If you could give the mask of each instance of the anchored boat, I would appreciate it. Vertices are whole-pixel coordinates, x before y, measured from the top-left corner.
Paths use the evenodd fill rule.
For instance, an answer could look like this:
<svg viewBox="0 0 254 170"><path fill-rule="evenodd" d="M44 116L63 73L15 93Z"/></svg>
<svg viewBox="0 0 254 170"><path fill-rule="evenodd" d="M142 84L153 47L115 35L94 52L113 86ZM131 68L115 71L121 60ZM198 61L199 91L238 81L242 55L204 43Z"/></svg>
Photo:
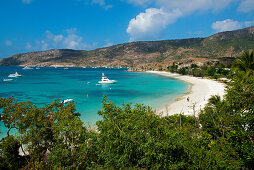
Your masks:
<svg viewBox="0 0 254 170"><path fill-rule="evenodd" d="M21 75L16 72L14 74L10 74L8 77L14 78L23 76Z"/></svg>
<svg viewBox="0 0 254 170"><path fill-rule="evenodd" d="M105 73L102 73L102 77L101 81L98 81L98 83L103 84L110 84L118 82L115 80L110 80L103 74Z"/></svg>

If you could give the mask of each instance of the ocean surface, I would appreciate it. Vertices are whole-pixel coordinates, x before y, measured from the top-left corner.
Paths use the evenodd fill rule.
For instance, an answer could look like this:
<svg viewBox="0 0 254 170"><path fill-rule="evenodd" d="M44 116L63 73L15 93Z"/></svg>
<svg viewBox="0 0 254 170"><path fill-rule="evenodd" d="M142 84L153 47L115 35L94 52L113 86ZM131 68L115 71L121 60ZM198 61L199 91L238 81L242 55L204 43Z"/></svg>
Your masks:
<svg viewBox="0 0 254 170"><path fill-rule="evenodd" d="M97 111L102 109L101 101L104 95L108 96L109 99L120 106L123 103L133 103L131 104L141 103L156 108L164 107L168 103L175 100L175 99L188 91L188 84L184 82L153 74L138 72L127 72L125 68L62 68L53 68L42 67L38 69L25 70L20 67L0 67L0 97L6 97L13 96L19 101L26 101L28 100L39 106L43 106L52 102L56 99L73 99L76 103L77 111L81 113L80 119L87 124L92 125L101 118L97 115ZM102 72L110 79L118 81L117 83L100 85L98 83L101 79ZM14 81L3 81L3 79L7 79L9 74L15 73L16 71L23 76L22 77L12 78ZM0 127L1 132L6 134L6 130L1 122ZM4 134L0 134L1 137Z"/></svg>

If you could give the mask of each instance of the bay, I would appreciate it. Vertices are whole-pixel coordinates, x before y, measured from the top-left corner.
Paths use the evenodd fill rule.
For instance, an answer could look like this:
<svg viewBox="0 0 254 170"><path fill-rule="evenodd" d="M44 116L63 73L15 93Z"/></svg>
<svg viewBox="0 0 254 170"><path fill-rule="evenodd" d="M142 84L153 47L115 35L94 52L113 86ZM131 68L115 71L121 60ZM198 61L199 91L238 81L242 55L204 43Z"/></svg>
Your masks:
<svg viewBox="0 0 254 170"><path fill-rule="evenodd" d="M43 106L52 102L56 99L64 100L67 99L72 99L76 104L77 111L81 113L80 119L87 124L94 125L96 121L100 119L97 112L102 109L101 101L104 94L112 101L118 105L125 103L132 103L133 105L137 103L148 105L155 109L156 108L162 107L187 92L188 84L184 82L157 75L141 72L127 72L125 68L84 68L72 67L66 68L42 67L38 69L34 68L29 70L25 70L20 67L0 67L0 97L8 97L12 96L19 101L30 101L38 106ZM108 78L118 81L114 84L109 84L99 85L98 82L101 78L103 72ZM22 75L22 77L12 78L14 81L4 81L2 80L8 78L8 75L17 72ZM0 136L4 135L6 130L1 122L0 126L2 134Z"/></svg>

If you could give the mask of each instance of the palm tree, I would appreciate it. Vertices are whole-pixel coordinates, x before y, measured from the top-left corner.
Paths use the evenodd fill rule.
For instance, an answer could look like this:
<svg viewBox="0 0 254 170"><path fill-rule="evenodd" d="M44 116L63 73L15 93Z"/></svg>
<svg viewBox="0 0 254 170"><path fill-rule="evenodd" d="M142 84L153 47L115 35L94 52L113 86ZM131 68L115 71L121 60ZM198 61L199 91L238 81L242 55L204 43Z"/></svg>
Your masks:
<svg viewBox="0 0 254 170"><path fill-rule="evenodd" d="M240 58L236 59L236 65L235 65L238 69L247 73L254 70L254 50L251 52L243 52L243 53Z"/></svg>
<svg viewBox="0 0 254 170"><path fill-rule="evenodd" d="M215 96L211 96L211 98L209 98L208 103L208 105L212 106L216 106L217 104L221 102L221 97L217 95L213 95Z"/></svg>

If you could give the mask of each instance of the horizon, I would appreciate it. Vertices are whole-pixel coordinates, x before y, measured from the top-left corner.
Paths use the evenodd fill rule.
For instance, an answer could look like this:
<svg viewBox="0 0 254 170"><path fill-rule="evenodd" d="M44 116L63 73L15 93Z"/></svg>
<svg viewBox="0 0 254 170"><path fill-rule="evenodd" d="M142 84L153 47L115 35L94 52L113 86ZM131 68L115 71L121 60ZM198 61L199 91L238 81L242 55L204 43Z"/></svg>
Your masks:
<svg viewBox="0 0 254 170"><path fill-rule="evenodd" d="M1 5L0 9L1 16L4 16L1 23L0 42L0 59L20 53L25 53L55 49L63 49L84 50L88 51L92 50L130 42L148 41L172 40L194 38L202 38L210 36L219 32L231 31L249 27L254 25L254 1L250 0L216 0L212 2L208 0L190 2L186 0L171 1L163 0L158 1L154 0L142 0L138 1L128 0L121 0L111 2L107 0L64 0L60 3L56 1L28 0L14 0L14 2L5 2Z"/></svg>

